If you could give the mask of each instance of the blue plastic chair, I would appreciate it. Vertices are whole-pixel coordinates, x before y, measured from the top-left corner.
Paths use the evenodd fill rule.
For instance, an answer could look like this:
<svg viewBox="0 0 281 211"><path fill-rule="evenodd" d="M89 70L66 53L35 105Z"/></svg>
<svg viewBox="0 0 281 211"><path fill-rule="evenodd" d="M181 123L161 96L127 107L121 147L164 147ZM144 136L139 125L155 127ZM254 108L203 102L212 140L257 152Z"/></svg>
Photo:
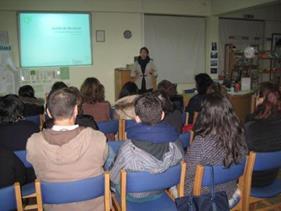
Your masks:
<svg viewBox="0 0 281 211"><path fill-rule="evenodd" d="M31 168L32 166L32 164L31 163L27 161L26 156L26 151L24 150L20 150L18 151L14 151L15 155L20 159L26 168Z"/></svg>
<svg viewBox="0 0 281 211"><path fill-rule="evenodd" d="M35 124L40 128L40 115L35 115L33 116L29 116L25 117L25 120L33 122Z"/></svg>
<svg viewBox="0 0 281 211"><path fill-rule="evenodd" d="M16 210L17 209L18 211L22 211L23 209L20 190L20 185L17 181L14 185L3 188L0 189L0 211Z"/></svg>
<svg viewBox="0 0 281 211"><path fill-rule="evenodd" d="M127 131L127 129L137 124L139 124L134 120L125 120L125 131Z"/></svg>
<svg viewBox="0 0 281 211"><path fill-rule="evenodd" d="M105 121L97 122L97 124L99 128L99 130L103 132L105 134L115 134L115 136L118 132L119 126L119 121L117 120L108 120L110 121Z"/></svg>
<svg viewBox="0 0 281 211"><path fill-rule="evenodd" d="M182 145L185 151L189 146L191 141L192 135L191 133L193 132L186 132L188 133L184 133L180 134L179 139L182 144Z"/></svg>
<svg viewBox="0 0 281 211"><path fill-rule="evenodd" d="M117 156L119 149L124 142L125 141L120 141L114 140L116 141L109 141L107 142L108 144Z"/></svg>
<svg viewBox="0 0 281 211"><path fill-rule="evenodd" d="M104 195L105 210L108 211L110 210L110 177L108 172L103 174L96 177L80 180L68 182L45 182L37 180L35 181L36 195L37 200L38 210L43 210L43 204L62 204L75 202L79 202L93 199Z"/></svg>
<svg viewBox="0 0 281 211"><path fill-rule="evenodd" d="M246 165L246 160L245 160L239 164L233 165L232 165L228 168L224 167L223 165L213 166L214 172L214 184L216 185L223 184L228 182L237 180L241 178L241 185L244 187L242 176L246 175L243 173L249 172L248 169L251 167L248 165ZM201 188L204 187L210 187L212 183L212 168L211 166L207 166L197 165L196 170L193 189L193 195L196 196L200 196L201 194ZM247 190L245 189L241 190L242 194L242 197L240 198L240 202L239 206L242 206L242 210L249 210L245 207L248 207L248 202L249 194L247 194ZM246 171L245 169L246 167L247 169ZM239 202L238 200L237 205Z"/></svg>
<svg viewBox="0 0 281 211"><path fill-rule="evenodd" d="M281 168L281 151L278 151L274 152L251 152L250 155L253 159L254 164L253 171L261 171L279 168ZM252 186L250 196L251 194L251 202L255 203L259 201L262 201L267 198L271 198L277 196L281 193L281 179L277 178L273 183L267 186L263 187L253 187ZM268 207L266 207L267 209L272 208L277 206L277 207L281 208L281 204L279 202L279 204ZM251 182L251 178L250 176L249 182Z"/></svg>
<svg viewBox="0 0 281 211"><path fill-rule="evenodd" d="M163 190L178 185L179 196L183 196L184 192L184 185L185 179L186 165L183 161L182 163L177 165L170 168L164 172L159 174L152 174L145 172L126 172L125 170L121 170L121 185L120 183L121 188L120 195L115 193L116 197L114 200L114 204L119 208L121 203L121 210L124 211L128 210L137 211L153 211L158 210L165 211L170 211L177 210L174 202L170 195ZM161 196L149 201L141 202L134 202L126 200L126 194L129 193L147 192L152 191L156 191L158 190L164 191Z"/></svg>

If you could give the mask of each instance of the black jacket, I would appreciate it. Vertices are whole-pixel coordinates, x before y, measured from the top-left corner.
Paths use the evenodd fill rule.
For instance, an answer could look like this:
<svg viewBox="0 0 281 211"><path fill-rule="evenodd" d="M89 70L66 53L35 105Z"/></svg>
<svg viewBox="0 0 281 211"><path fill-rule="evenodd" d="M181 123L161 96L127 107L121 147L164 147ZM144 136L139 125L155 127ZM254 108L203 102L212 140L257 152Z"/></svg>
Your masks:
<svg viewBox="0 0 281 211"><path fill-rule="evenodd" d="M249 120L245 124L246 140L249 150L257 152L266 152L277 151L281 150L281 114L277 114L267 119L262 119L248 118ZM253 172L252 186L265 186L271 184L277 176L278 172L278 169L272 169L274 170Z"/></svg>
<svg viewBox="0 0 281 211"><path fill-rule="evenodd" d="M20 182L21 186L25 183L26 179L26 175L25 168L23 164L17 157L14 153L8 150L0 148L0 188L1 188L12 185L16 182Z"/></svg>

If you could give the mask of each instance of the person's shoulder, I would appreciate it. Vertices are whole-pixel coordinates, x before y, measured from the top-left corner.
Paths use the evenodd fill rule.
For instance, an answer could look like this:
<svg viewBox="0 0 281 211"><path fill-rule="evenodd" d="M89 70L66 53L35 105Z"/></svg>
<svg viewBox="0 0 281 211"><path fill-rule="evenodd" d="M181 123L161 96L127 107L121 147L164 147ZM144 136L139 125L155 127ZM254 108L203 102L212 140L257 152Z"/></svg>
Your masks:
<svg viewBox="0 0 281 211"><path fill-rule="evenodd" d="M82 138L87 138L91 139L96 142L101 142L105 143L106 141L106 136L100 131L92 129L94 128L87 127L85 128L81 128L80 136L84 137Z"/></svg>
<svg viewBox="0 0 281 211"><path fill-rule="evenodd" d="M29 137L27 141L27 145L26 147L27 149L31 147L30 146L36 145L40 145L44 142L41 141L44 139L42 131L40 132L34 133ZM46 129L49 130L51 129Z"/></svg>

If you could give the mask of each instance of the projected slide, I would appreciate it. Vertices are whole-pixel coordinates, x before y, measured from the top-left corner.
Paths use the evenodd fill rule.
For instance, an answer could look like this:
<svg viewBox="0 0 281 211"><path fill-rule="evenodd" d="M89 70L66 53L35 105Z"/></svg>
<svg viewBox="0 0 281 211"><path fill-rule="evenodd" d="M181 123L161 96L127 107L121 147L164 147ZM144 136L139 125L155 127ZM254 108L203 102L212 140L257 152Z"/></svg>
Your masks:
<svg viewBox="0 0 281 211"><path fill-rule="evenodd" d="M19 13L19 24L20 46L20 50L21 66L23 67L58 66L85 65L92 65L90 22L90 14L88 13Z"/></svg>

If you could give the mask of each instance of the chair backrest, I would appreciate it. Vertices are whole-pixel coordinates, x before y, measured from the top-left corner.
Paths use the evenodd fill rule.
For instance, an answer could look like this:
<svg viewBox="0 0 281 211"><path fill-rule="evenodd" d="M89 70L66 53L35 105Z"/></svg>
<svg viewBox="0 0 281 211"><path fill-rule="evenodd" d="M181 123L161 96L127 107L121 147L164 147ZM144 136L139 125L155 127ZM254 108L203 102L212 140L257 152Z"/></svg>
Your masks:
<svg viewBox="0 0 281 211"><path fill-rule="evenodd" d="M125 120L125 131L127 131L127 129L137 124L138 123L134 120Z"/></svg>
<svg viewBox="0 0 281 211"><path fill-rule="evenodd" d="M117 134L118 132L119 124L118 120L107 120L109 121L105 121L97 122L100 132L101 131L105 134L111 134L109 133Z"/></svg>
<svg viewBox="0 0 281 211"><path fill-rule="evenodd" d="M19 183L16 183L12 186L10 186L3 188L0 189L0 211L14 210L17 209L18 211L22 211L23 210L21 198L21 194L20 187Z"/></svg>
<svg viewBox="0 0 281 211"><path fill-rule="evenodd" d="M224 167L223 165L213 166L214 172L214 184L217 185L229 182L235 180L239 179L239 177L243 175L245 167L246 161L245 159L244 161L238 164L234 165L232 165L228 168ZM197 196L201 194L201 188L204 187L210 187L212 183L212 178L211 174L212 168L211 166L207 166L197 165L196 170L194 183L193 192L194 195Z"/></svg>
<svg viewBox="0 0 281 211"><path fill-rule="evenodd" d="M179 139L182 144L182 145L184 149L188 148L191 142L192 132L190 132L192 131L180 134Z"/></svg>
<svg viewBox="0 0 281 211"><path fill-rule="evenodd" d="M254 169L252 170L256 171L269 170L269 169L280 168L281 166L281 151L276 151L274 152L255 152L255 160Z"/></svg>
<svg viewBox="0 0 281 211"><path fill-rule="evenodd" d="M29 116L25 117L25 120L30 121L37 125L39 128L40 126L40 115L35 115L33 116Z"/></svg>
<svg viewBox="0 0 281 211"><path fill-rule="evenodd" d="M107 142L108 144L114 152L116 154L118 154L119 149L124 142L125 141L120 141L116 140L114 141L109 141Z"/></svg>
<svg viewBox="0 0 281 211"><path fill-rule="evenodd" d="M214 180L215 185L221 184L235 180L239 179L239 185L241 193L241 199L238 205L238 209L245 210L249 210L249 203L251 182L251 178L254 162L253 155L252 157L251 152L246 161L245 160L239 164L233 165L229 168L225 168L224 166L214 166ZM205 166L197 165L196 170L194 183L193 190L193 195L198 196L201 194L201 187L211 186L211 166Z"/></svg>
<svg viewBox="0 0 281 211"><path fill-rule="evenodd" d="M31 168L32 166L32 164L31 163L27 161L26 156L26 151L24 150L20 150L18 151L14 151L15 155L20 159L26 168Z"/></svg>
<svg viewBox="0 0 281 211"><path fill-rule="evenodd" d="M186 171L186 163L183 161L179 164L169 168L165 172L157 174L151 174L147 172L126 172L123 168L120 173L121 183L121 204L122 210L126 210L126 193L146 192L158 190L163 190L173 186L178 185L178 191L180 197L184 195L184 187Z"/></svg>
<svg viewBox="0 0 281 211"><path fill-rule="evenodd" d="M36 194L38 206L38 210L42 210L43 204L60 204L85 201L96 198L103 195L105 196L105 210L108 211L110 210L110 180L109 173L105 173L99 176L76 181L66 182L45 182L36 180L35 183Z"/></svg>

